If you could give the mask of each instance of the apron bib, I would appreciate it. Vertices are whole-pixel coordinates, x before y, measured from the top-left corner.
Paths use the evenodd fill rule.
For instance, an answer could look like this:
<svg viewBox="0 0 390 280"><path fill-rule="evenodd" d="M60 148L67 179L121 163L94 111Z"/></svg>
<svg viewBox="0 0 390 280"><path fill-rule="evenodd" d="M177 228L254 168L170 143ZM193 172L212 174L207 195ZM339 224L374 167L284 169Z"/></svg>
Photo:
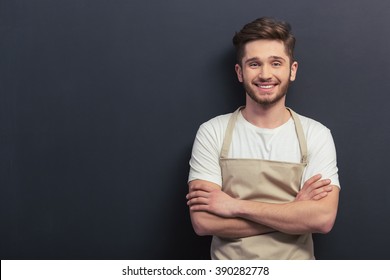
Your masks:
<svg viewBox="0 0 390 280"><path fill-rule="evenodd" d="M289 110L294 121L301 152L301 162L297 163L252 159L236 159L228 158L228 154L236 121L240 111L244 107L241 107L233 113L229 121L224 140L220 156L220 163L222 175L222 190L231 196L240 199L271 203L283 203L293 201L299 192L304 169L307 163L307 146L302 127L298 116L290 108ZM249 237L233 239L221 238L213 235L211 246L211 259L285 259L314 259L312 234L292 235L276 231L270 233Z"/></svg>

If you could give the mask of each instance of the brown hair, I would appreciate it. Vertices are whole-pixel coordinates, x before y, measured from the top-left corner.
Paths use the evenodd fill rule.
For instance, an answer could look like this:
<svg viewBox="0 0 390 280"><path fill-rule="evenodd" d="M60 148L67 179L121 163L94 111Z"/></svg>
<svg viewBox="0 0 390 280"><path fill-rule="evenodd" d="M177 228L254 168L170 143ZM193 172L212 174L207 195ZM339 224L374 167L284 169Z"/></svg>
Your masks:
<svg viewBox="0 0 390 280"><path fill-rule="evenodd" d="M242 58L245 54L245 44L252 41L261 39L276 40L282 41L284 43L286 51L292 63L294 60L294 55L293 55L295 44L295 38L291 32L291 27L289 23L281 21L276 20L271 18L263 17L264 18L259 18L245 25L233 38L233 43L236 49L236 55L237 63L241 65Z"/></svg>

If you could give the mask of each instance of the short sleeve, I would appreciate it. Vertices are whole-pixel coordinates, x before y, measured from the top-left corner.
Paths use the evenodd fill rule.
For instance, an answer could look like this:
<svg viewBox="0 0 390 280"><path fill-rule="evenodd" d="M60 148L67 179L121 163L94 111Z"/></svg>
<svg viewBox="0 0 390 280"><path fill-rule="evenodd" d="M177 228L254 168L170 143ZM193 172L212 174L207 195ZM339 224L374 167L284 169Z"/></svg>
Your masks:
<svg viewBox="0 0 390 280"><path fill-rule="evenodd" d="M307 136L308 140L308 148L309 152L308 157L308 165L306 169L304 174L303 183L311 177L317 174L321 174L323 179L330 179L332 185L337 185L340 189L340 185L338 173L336 150L332 135L330 130L326 127L322 126L318 131Z"/></svg>
<svg viewBox="0 0 390 280"><path fill-rule="evenodd" d="M201 125L196 135L193 146L191 158L189 163L190 165L190 169L188 181L196 180L197 179L209 181L222 187L221 167L220 169L219 160L221 145L221 140L223 139L224 129L223 125L218 118Z"/></svg>

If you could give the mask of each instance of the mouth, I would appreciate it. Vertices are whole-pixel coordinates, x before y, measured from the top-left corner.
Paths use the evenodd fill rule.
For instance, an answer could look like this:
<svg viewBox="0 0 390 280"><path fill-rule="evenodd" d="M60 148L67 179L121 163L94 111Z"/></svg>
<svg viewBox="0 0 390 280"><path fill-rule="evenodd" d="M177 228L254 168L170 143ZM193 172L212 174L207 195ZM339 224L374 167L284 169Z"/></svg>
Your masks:
<svg viewBox="0 0 390 280"><path fill-rule="evenodd" d="M278 85L275 83L271 83L267 82L269 83L254 83L254 85L258 88L263 91L270 91Z"/></svg>
<svg viewBox="0 0 390 280"><path fill-rule="evenodd" d="M269 89L274 87L274 85L260 85L259 87L263 89Z"/></svg>

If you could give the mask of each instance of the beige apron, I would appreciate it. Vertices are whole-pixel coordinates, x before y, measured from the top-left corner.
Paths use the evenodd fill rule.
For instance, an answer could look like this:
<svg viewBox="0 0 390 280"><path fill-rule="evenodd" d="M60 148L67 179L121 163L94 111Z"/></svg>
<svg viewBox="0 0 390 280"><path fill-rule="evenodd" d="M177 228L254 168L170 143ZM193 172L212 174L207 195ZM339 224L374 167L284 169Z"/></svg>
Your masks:
<svg viewBox="0 0 390 280"><path fill-rule="evenodd" d="M301 181L307 158L307 149L306 142L302 127L298 117L295 112L289 109L294 121L301 152L301 163L294 163L253 159L239 159L227 158L232 138L234 128L237 118L242 107L233 113L229 121L224 140L220 156L220 163L222 174L222 190L233 197L248 200L252 200L261 202L278 203L293 201L300 189ZM211 259L314 259L312 234L296 235L291 235L276 231L269 233L250 237L233 239L220 238L214 235L211 246Z"/></svg>

